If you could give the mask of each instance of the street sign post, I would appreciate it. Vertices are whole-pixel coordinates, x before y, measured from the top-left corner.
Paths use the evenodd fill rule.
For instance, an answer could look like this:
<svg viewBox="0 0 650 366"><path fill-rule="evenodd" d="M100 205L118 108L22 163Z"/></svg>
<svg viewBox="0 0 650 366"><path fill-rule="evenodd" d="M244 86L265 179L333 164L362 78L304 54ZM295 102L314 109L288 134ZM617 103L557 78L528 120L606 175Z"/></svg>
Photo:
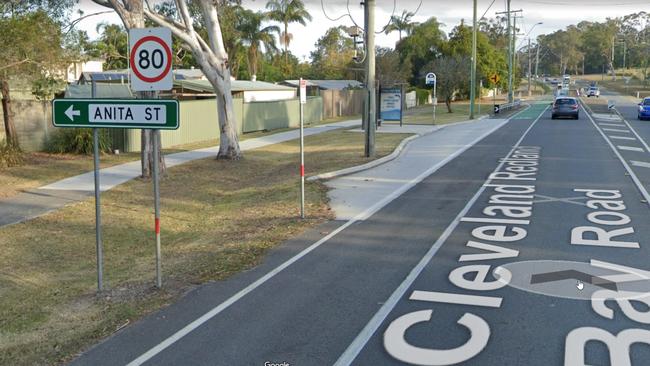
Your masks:
<svg viewBox="0 0 650 366"><path fill-rule="evenodd" d="M306 81L301 78L299 82L300 90L300 159L301 193L301 201L300 208L301 218L304 219L305 217L305 179L304 156L304 104L306 104Z"/></svg>
<svg viewBox="0 0 650 366"><path fill-rule="evenodd" d="M54 126L59 127L119 128L168 129L179 129L179 106L177 100L135 100L113 99L56 99L52 101L53 107L52 117Z"/></svg>
<svg viewBox="0 0 650 366"><path fill-rule="evenodd" d="M431 72L426 75L425 80L425 84L429 86L433 86L433 120L435 121L436 117L436 113L437 97L436 93L437 77L435 73Z"/></svg>
<svg viewBox="0 0 650 366"><path fill-rule="evenodd" d="M130 55L129 60L131 83L131 88L136 91L147 91L170 90L173 86L172 61L172 43L171 30L163 27L157 28L134 28L129 30Z"/></svg>

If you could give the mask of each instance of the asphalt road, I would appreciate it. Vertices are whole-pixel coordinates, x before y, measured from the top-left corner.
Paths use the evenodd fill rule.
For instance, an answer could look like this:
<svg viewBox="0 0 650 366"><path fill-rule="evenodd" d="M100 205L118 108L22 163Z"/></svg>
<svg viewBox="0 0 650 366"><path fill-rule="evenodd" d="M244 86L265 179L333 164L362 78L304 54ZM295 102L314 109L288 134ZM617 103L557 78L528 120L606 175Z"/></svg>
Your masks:
<svg viewBox="0 0 650 366"><path fill-rule="evenodd" d="M123 330L81 355L73 365L114 365L135 364L160 365L455 365L650 365L650 272L649 226L650 152L642 141L650 141L650 122L643 122L593 118L581 109L580 120L551 120L547 106L539 104L522 113L364 221L331 222L287 243L270 255L261 266L226 281L203 286L171 306ZM278 266L324 238L324 242L278 272ZM618 105L623 116L630 117L633 105ZM269 278L259 286L249 287L265 275Z"/></svg>

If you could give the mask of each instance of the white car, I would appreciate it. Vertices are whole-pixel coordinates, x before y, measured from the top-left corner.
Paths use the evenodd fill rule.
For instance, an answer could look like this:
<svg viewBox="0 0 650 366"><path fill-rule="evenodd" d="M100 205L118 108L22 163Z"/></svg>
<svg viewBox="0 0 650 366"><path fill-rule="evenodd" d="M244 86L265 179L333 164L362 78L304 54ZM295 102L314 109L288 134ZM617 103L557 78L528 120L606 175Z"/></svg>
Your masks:
<svg viewBox="0 0 650 366"><path fill-rule="evenodd" d="M598 87L591 86L593 87L590 87L586 94L587 94L587 97L591 97L593 96L597 98L599 97L600 93L600 92L598 88Z"/></svg>

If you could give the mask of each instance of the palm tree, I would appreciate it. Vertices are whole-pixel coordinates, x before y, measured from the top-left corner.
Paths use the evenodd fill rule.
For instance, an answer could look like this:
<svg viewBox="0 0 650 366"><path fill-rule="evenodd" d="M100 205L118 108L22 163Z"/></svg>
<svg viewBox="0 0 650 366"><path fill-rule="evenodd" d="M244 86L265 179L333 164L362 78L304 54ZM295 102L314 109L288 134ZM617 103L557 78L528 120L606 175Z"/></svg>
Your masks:
<svg viewBox="0 0 650 366"><path fill-rule="evenodd" d="M385 34L392 33L394 31L398 31L399 35L399 40L403 39L402 38L402 33L404 30L408 36L413 28L417 23L411 22L411 19L414 15L414 13L404 10L401 16L397 16L395 15L391 16L391 20L389 25L385 28Z"/></svg>
<svg viewBox="0 0 650 366"><path fill-rule="evenodd" d="M299 23L304 26L306 26L306 20L312 21L312 18L305 8L304 3L300 0L269 0L265 6L269 10L268 15L270 19L280 22L284 25L284 30L280 35L280 43L284 45L285 53L285 63L288 63L288 47L294 35L288 32L288 27L289 23Z"/></svg>
<svg viewBox="0 0 650 366"><path fill-rule="evenodd" d="M240 37L244 45L248 46L248 56L249 70L252 80L256 79L258 56L258 52L262 46L268 51L273 52L277 51L277 47L275 41L274 33L280 33L279 27L273 25L262 28L262 22L268 19L267 14L262 12L254 12L246 10L241 13L242 17L239 26Z"/></svg>

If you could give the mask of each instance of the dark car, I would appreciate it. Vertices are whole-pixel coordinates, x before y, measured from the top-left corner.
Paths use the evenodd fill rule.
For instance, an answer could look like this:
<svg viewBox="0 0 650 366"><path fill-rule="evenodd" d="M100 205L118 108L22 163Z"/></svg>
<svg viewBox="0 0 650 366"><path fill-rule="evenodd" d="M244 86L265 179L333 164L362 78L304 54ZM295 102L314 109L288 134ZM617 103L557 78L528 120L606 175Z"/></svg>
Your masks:
<svg viewBox="0 0 650 366"><path fill-rule="evenodd" d="M639 103L638 112L638 119L641 120L648 118L650 118L650 97L647 97L643 99L641 103Z"/></svg>
<svg viewBox="0 0 650 366"><path fill-rule="evenodd" d="M572 97L557 97L552 105L551 114L551 119L556 119L562 117L570 117L574 119L579 119L579 105L577 99Z"/></svg>

